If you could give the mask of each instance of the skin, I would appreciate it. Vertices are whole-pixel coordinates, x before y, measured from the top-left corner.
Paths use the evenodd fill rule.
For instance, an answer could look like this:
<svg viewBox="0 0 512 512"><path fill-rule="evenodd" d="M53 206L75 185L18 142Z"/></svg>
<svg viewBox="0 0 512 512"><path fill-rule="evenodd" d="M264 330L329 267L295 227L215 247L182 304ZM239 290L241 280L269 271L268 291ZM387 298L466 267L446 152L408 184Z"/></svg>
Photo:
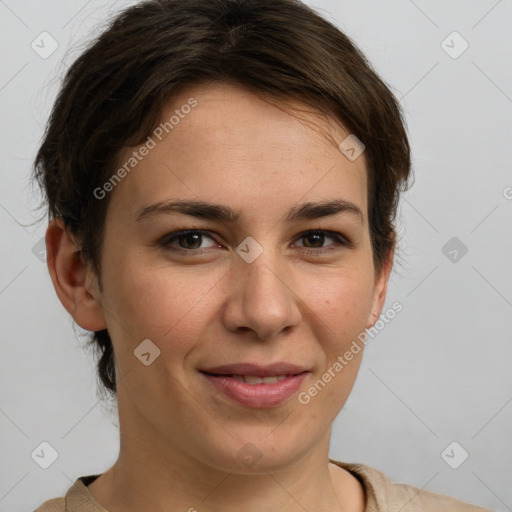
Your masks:
<svg viewBox="0 0 512 512"><path fill-rule="evenodd" d="M95 500L111 512L191 510L204 511L364 511L364 491L356 477L328 461L332 422L347 400L358 374L363 349L306 406L295 396L275 408L255 409L235 404L206 384L197 369L245 360L265 364L281 360L301 365L311 371L299 391L305 391L347 350L360 333L377 321L384 305L393 251L379 276L373 266L367 214L367 183L364 154L350 162L323 133L329 133L339 144L348 134L338 123L310 112L299 118L240 87L219 83L189 88L165 108L163 120L193 96L199 104L114 188L108 210L101 259L101 290L89 264L82 262L73 238L59 219L51 222L46 237L49 269L58 297L80 327L91 331L108 328L115 350L121 445L117 463L88 487ZM241 211L241 218L234 225L182 215L153 215L136 223L136 212L149 204L171 199L198 199L222 204ZM307 201L316 202L337 197L353 202L361 209L365 220L346 212L313 220L286 222L283 218L290 208ZM165 235L185 229L204 229L209 236L174 240L172 247L185 251L210 250L204 255L179 254L158 243ZM134 349L147 338L159 348L161 355L146 367L134 354ZM264 252L249 264L235 250L248 235L262 247ZM334 231L353 241L353 247L339 245L328 233L320 241L300 234L315 229ZM243 465L239 451L250 441L262 456L254 467ZM119 154L120 166L132 153L132 147ZM331 249L326 254L306 255L306 250Z"/></svg>

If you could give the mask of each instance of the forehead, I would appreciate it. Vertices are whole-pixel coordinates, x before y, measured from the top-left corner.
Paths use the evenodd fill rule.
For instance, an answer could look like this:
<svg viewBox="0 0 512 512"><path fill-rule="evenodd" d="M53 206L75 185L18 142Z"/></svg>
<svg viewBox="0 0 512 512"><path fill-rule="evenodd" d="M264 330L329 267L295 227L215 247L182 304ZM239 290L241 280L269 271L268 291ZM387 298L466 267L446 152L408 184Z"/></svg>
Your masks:
<svg viewBox="0 0 512 512"><path fill-rule="evenodd" d="M161 115L160 125L165 125L173 116L178 123L171 130L175 135L180 134L186 137L186 132L194 132L194 137L201 142L218 145L227 140L240 143L239 149L243 150L252 145L261 147L262 152L272 148L278 148L284 152L296 145L295 152L302 148L310 151L315 145L317 153L327 149L332 152L348 134L345 128L331 117L323 114L317 109L291 98L279 98L254 92L235 84L214 82L207 84L193 86L183 91L167 104ZM197 103L190 115L181 115L179 121L173 114L185 109L192 100Z"/></svg>
<svg viewBox="0 0 512 512"><path fill-rule="evenodd" d="M157 126L146 142L138 147L126 149L119 154L118 165L123 166L137 151L138 161L114 191L113 202L124 204L124 213L128 215L152 202L184 197L223 203L241 210L260 207L277 214L297 201L314 201L329 197L341 197L357 204L366 216L367 200L367 186L364 154L353 161L348 160L336 146L350 134L342 126L308 106L295 101L288 101L286 105L271 103L244 88L235 85L215 83L187 88L165 106ZM140 151L146 145L152 149Z"/></svg>

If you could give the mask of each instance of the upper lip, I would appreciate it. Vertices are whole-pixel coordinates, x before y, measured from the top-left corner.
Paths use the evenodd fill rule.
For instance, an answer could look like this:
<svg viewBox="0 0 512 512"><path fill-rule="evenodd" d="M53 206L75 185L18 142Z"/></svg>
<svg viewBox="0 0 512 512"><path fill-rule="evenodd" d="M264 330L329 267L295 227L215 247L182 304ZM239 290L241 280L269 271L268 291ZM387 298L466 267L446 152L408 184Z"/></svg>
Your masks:
<svg viewBox="0 0 512 512"><path fill-rule="evenodd" d="M288 375L295 375L307 371L306 368L285 362L278 362L269 365L263 366L251 363L239 363L223 365L201 370L200 371L207 373L219 375L265 376Z"/></svg>

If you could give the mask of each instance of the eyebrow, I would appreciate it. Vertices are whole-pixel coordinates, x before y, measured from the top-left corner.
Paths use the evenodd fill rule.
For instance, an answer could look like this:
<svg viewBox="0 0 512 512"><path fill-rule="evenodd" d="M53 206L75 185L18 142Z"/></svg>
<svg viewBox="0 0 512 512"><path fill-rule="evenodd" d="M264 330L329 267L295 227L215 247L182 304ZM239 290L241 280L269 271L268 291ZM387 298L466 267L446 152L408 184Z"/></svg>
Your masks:
<svg viewBox="0 0 512 512"><path fill-rule="evenodd" d="M136 218L136 222L156 215L177 213L196 217L198 218L231 223L237 222L241 216L241 212L226 206L198 200L178 200L174 201L163 201L141 208L137 213ZM315 203L307 202L294 207L290 209L285 218L286 222L291 222L299 220L311 220L342 213L350 213L358 217L360 222L364 224L364 216L361 210L356 204L346 200L339 198Z"/></svg>

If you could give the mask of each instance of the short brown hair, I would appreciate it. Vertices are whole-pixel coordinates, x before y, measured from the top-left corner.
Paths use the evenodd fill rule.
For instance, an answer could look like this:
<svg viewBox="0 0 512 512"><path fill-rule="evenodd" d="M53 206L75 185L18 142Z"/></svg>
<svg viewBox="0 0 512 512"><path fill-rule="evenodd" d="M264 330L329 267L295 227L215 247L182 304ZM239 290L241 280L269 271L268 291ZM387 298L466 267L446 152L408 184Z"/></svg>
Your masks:
<svg viewBox="0 0 512 512"><path fill-rule="evenodd" d="M399 103L356 46L335 26L298 0L148 0L123 10L68 70L54 105L42 143L34 162L34 175L43 191L49 219L60 217L79 242L84 259L90 261L97 275L101 276L100 257L108 199L98 200L92 192L112 175L118 153L124 147L142 142L153 130L165 105L173 95L190 85L219 81L241 85L256 93L278 99L296 100L334 118L364 143L368 182L368 215L374 265L377 273L381 271L395 242L394 224L400 191L406 190L411 166L409 144ZM113 346L107 330L94 332L90 341L98 350L98 375L103 386L115 396L116 386Z"/></svg>

